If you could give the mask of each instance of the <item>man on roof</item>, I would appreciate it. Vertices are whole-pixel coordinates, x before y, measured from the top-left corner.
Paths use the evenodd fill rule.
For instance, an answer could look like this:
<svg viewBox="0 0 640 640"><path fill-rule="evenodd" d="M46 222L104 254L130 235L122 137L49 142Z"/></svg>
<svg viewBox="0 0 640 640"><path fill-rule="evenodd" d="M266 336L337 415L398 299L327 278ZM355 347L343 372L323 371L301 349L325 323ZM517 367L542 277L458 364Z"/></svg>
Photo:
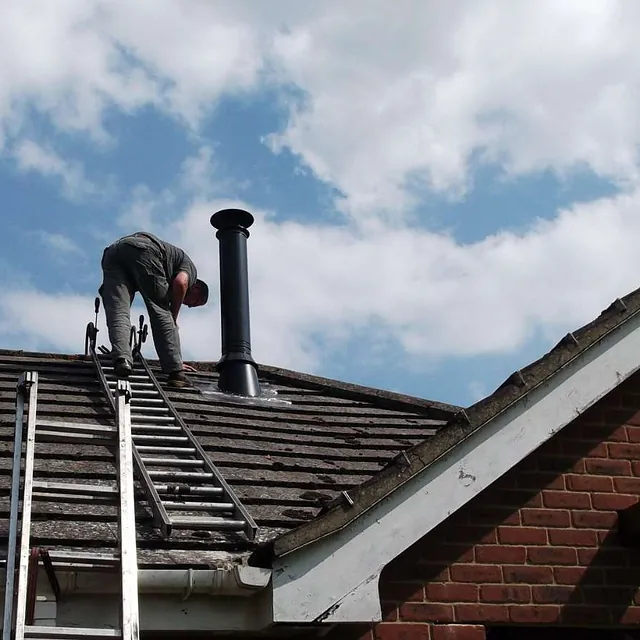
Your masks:
<svg viewBox="0 0 640 640"><path fill-rule="evenodd" d="M119 239L104 250L102 260L103 282L99 290L104 306L116 377L127 378L134 368L129 340L131 323L130 312L136 291L141 294L148 312L153 339L163 372L168 373L168 385L175 387L189 386L189 382L184 372L193 369L183 363L177 319L182 306L197 307L206 304L208 297L208 285L197 278L196 267L185 251L146 232L137 232Z"/></svg>

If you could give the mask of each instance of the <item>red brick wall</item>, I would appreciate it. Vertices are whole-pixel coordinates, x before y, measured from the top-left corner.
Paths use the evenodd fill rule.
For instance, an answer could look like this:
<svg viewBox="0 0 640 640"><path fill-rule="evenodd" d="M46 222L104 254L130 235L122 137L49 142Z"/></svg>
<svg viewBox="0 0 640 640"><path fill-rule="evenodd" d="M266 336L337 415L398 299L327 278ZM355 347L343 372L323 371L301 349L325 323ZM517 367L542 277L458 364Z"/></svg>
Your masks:
<svg viewBox="0 0 640 640"><path fill-rule="evenodd" d="M371 633L377 640L448 639L483 639L485 625L549 625L617 627L640 624L640 553L622 547L616 535L617 511L637 502L640 489L640 378L635 376L593 407L482 494L390 564L383 573L380 588L384 619Z"/></svg>

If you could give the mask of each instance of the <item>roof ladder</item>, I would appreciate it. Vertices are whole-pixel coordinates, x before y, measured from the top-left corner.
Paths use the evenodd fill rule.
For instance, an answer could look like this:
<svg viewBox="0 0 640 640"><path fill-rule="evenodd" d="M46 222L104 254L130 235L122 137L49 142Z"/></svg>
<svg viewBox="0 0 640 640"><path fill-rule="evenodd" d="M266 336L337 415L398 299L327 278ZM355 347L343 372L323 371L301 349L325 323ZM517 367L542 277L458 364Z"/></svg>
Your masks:
<svg viewBox="0 0 640 640"><path fill-rule="evenodd" d="M46 483L34 479L35 448L37 442L59 441L68 424L37 420L38 373L26 372L21 376L17 387L16 412L10 510L10 523L7 556L3 630L2 640L44 640L80 638L87 640L102 638L119 638L123 640L139 640L138 579L131 432L131 395L128 381L119 381L114 393L117 418L118 516L118 530L119 552L113 563L120 566L121 590L120 629L104 628L73 628L33 625L38 556L42 558L49 576L53 583L57 582L49 556L30 547L32 504L38 500L39 491L57 490L64 500L65 488L70 495L92 489L91 485L84 486L68 483ZM23 444L25 404L27 408L26 439ZM21 493L21 466L24 447L24 474ZM111 445L117 430L111 428ZM22 492L22 510L18 509Z"/></svg>
<svg viewBox="0 0 640 640"><path fill-rule="evenodd" d="M129 378L132 394L132 409L133 457L137 475L154 517L154 523L167 538L173 530L242 531L252 541L257 529L256 523L199 443L174 406L141 353L141 346L147 335L147 327L144 323L144 316L140 316L137 337L135 327L131 327L130 340L134 357L134 369ZM96 353L96 328L92 322L87 327L85 350L92 358L105 395L114 411L114 391L119 381L115 375L110 356L103 346L100 354ZM96 317L100 299L96 298Z"/></svg>

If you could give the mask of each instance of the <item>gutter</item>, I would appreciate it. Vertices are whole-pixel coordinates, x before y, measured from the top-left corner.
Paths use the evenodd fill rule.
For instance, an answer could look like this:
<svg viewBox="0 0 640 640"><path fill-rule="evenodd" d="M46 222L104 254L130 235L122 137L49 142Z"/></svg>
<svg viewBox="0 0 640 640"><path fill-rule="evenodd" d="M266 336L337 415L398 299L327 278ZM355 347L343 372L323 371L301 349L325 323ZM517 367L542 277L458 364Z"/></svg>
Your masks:
<svg viewBox="0 0 640 640"><path fill-rule="evenodd" d="M187 600L193 595L199 595L237 597L250 597L265 589L270 584L272 570L244 565L239 565L229 569L204 570L198 569L138 570L138 577L139 594L154 594L181 595L183 601ZM120 575L116 572L90 571L84 570L57 570L56 575L60 589L60 596L66 596L93 594L120 594ZM48 582L45 572L41 568L38 582L44 585ZM4 569L2 575L4 580Z"/></svg>

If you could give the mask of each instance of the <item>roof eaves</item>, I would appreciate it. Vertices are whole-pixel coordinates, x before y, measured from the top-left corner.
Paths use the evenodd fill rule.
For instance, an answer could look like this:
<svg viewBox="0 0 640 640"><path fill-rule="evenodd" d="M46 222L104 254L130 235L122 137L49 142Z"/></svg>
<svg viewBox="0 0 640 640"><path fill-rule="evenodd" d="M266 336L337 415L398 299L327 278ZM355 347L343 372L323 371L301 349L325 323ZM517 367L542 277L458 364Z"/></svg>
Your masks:
<svg viewBox="0 0 640 640"><path fill-rule="evenodd" d="M502 413L509 407L555 375L569 363L585 354L588 350L640 312L640 288L621 299L617 299L594 320L575 331L568 334L545 355L525 368L514 373L490 395L465 410L458 410L450 421L433 436L396 456L386 468L366 482L351 491L343 493L341 500L329 504L314 520L282 535L256 554L256 561L261 561L265 554L282 556L343 529L427 467L445 455L466 438Z"/></svg>

